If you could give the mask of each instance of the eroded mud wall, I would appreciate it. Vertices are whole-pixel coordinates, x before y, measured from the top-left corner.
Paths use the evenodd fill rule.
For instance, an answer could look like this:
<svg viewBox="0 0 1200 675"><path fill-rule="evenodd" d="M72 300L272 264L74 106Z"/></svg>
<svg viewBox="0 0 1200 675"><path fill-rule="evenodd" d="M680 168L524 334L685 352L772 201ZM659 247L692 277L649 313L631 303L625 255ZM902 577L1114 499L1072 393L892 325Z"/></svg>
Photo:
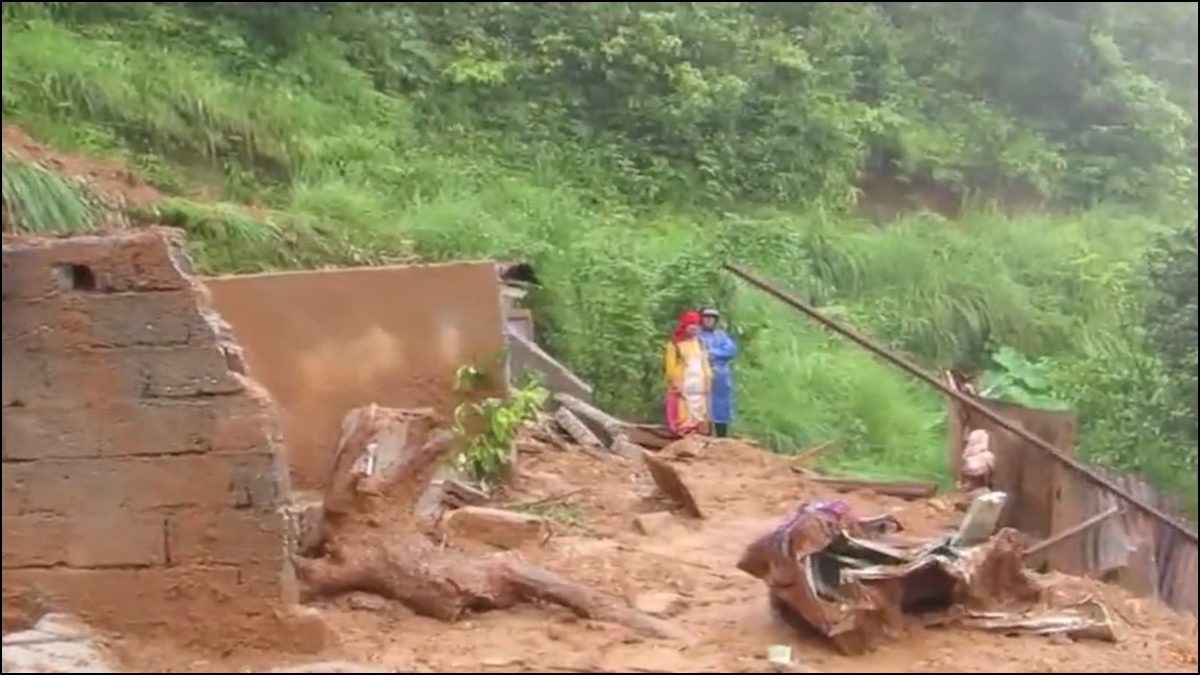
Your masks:
<svg viewBox="0 0 1200 675"><path fill-rule="evenodd" d="M218 319L206 309L205 293L189 278L176 233L166 229L119 234L55 239L5 238L3 250L3 575L6 622L13 602L34 600L44 607L76 612L107 627L129 630L183 625L184 634L198 637L209 624L239 626L243 617L266 616L282 602L292 602L295 584L285 560L280 507L289 489L273 405L262 389L240 375L236 347L222 338Z"/></svg>
<svg viewBox="0 0 1200 675"><path fill-rule="evenodd" d="M344 415L352 408L372 403L399 408L432 407L449 417L462 397L454 389L454 372L460 365L473 364L492 371L489 387L478 394L502 393L506 381L501 358L505 346L499 282L494 263L484 262L311 271L227 277L206 280L216 309L229 322L245 353L250 374L265 386L279 406L294 487L315 488L324 483Z"/></svg>

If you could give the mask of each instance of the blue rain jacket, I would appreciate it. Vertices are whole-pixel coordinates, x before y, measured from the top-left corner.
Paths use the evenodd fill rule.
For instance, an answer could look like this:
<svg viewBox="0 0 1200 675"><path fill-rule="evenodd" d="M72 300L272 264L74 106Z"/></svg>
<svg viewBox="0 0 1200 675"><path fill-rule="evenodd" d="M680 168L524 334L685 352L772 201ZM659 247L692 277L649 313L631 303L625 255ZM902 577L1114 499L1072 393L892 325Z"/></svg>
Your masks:
<svg viewBox="0 0 1200 675"><path fill-rule="evenodd" d="M737 353L736 343L725 331L718 328L713 330L700 330L699 336L703 343L709 358L712 374L709 415L712 422L721 423L728 423L732 421L733 405L732 401L733 395L730 363Z"/></svg>

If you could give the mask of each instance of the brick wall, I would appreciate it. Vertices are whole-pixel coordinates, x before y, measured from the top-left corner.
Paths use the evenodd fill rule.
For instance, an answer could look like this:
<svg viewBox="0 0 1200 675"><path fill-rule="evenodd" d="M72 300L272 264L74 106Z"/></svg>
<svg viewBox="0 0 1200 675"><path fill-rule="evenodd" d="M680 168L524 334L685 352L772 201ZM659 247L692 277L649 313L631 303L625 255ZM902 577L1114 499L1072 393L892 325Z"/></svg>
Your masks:
<svg viewBox="0 0 1200 675"><path fill-rule="evenodd" d="M48 605L79 613L105 626L124 630L166 628L184 621L194 634L201 625L236 626L241 616L252 617L294 599L294 584L284 553L282 505L288 494L286 468L272 403L262 390L241 374L240 350L226 338L220 322L206 307L206 293L188 276L188 265L173 230L154 230L56 239L6 238L3 245L3 583L5 599L35 595Z"/></svg>

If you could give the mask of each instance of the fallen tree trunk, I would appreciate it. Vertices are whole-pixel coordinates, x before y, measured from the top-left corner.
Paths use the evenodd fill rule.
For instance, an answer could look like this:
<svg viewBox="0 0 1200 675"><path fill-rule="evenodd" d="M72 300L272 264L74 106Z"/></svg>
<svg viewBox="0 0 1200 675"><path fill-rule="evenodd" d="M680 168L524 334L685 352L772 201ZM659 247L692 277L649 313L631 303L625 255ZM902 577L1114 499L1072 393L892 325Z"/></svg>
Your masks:
<svg viewBox="0 0 1200 675"><path fill-rule="evenodd" d="M586 454L601 459L617 458L607 453L605 446L590 428L580 420L569 410L565 408L559 408L554 412L553 419L574 442L579 449Z"/></svg>
<svg viewBox="0 0 1200 675"><path fill-rule="evenodd" d="M616 418L588 403L568 394L559 393L554 396L554 400L580 418L590 421L595 425L602 429L607 438L607 449L623 458L634 460L641 458L644 449L628 440L627 430L633 426Z"/></svg>
<svg viewBox="0 0 1200 675"><path fill-rule="evenodd" d="M631 425L607 413L591 404L565 393L554 394L554 400L562 406L567 408L579 416L589 420L602 429L610 442L614 436L623 433L625 429Z"/></svg>
<svg viewBox="0 0 1200 675"><path fill-rule="evenodd" d="M455 447L455 437L443 429L432 414L382 408L374 405L353 410L346 416L333 474L327 485L324 516L325 546L322 558L296 558L296 569L308 598L325 597L355 591L372 593L400 602L421 615L452 622L466 613L507 608L526 602L545 602L565 607L578 616L614 622L655 637L682 637L673 625L637 611L545 569L535 567L507 554L478 558L434 544L423 532L414 508L428 487L441 460Z"/></svg>

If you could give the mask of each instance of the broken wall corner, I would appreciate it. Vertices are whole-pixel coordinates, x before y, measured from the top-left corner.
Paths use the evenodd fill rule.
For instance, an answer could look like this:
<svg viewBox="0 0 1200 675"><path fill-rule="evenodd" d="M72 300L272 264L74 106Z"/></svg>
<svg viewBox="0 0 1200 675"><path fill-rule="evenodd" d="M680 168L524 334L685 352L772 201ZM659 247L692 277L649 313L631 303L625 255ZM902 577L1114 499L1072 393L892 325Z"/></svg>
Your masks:
<svg viewBox="0 0 1200 675"><path fill-rule="evenodd" d="M16 600L36 597L41 610L72 611L100 627L128 632L160 631L217 646L226 638L245 644L245 622L274 622L293 615L279 610L297 602L296 584L285 547L284 507L289 491L287 464L274 403L264 389L246 377L241 351L218 316L208 308L208 292L193 278L179 231L156 228L60 238L5 236L3 246L3 576L6 625Z"/></svg>

